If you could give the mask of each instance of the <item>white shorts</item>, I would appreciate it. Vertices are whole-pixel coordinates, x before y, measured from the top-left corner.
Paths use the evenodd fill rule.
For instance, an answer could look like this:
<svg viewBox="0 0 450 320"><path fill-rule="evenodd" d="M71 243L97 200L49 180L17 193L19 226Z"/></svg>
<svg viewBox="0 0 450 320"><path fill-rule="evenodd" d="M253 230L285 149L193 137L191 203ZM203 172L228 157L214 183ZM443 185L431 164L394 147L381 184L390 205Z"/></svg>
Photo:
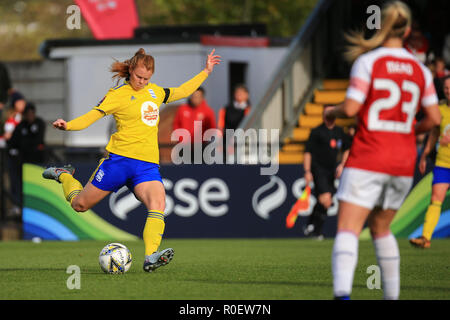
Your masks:
<svg viewBox="0 0 450 320"><path fill-rule="evenodd" d="M372 210L375 206L381 206L383 210L388 209L398 210L409 192L413 182L413 177L397 176L354 168L345 168L342 173L336 197L340 200L355 204Z"/></svg>

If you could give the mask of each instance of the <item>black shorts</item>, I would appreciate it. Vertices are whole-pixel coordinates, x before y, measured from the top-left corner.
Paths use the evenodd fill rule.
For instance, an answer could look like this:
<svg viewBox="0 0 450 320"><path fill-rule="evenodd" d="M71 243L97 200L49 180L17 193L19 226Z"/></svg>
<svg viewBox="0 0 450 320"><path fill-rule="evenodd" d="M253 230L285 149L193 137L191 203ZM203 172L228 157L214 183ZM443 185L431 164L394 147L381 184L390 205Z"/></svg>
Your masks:
<svg viewBox="0 0 450 320"><path fill-rule="evenodd" d="M321 194L330 192L333 196L336 192L334 181L335 181L335 170L334 168L331 170L320 166L314 165L316 166L312 166L311 171L314 181L314 193L316 197Z"/></svg>

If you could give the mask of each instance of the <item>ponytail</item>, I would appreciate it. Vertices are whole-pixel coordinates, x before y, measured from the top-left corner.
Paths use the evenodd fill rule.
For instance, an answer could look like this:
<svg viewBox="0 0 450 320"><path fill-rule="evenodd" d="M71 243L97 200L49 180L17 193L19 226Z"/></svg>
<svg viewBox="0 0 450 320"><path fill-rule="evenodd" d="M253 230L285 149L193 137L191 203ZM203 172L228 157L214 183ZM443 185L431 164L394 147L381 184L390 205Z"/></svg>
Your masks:
<svg viewBox="0 0 450 320"><path fill-rule="evenodd" d="M152 71L154 74L154 58L150 55L146 54L145 50L142 48L140 48L131 59L126 60L122 62L115 60L111 66L110 71L114 73L112 77L113 79L117 78L118 82L122 78L128 79L130 76L130 72L136 67L140 64L144 66L148 70Z"/></svg>
<svg viewBox="0 0 450 320"><path fill-rule="evenodd" d="M369 39L364 39L364 32L351 32L344 35L345 39L352 45L347 46L347 51L343 54L348 61L352 62L361 55L382 45L386 39L395 37L402 38L407 29L411 24L411 13L409 7L401 1L394 1L387 4L383 8L382 12L381 29L377 30L375 34Z"/></svg>

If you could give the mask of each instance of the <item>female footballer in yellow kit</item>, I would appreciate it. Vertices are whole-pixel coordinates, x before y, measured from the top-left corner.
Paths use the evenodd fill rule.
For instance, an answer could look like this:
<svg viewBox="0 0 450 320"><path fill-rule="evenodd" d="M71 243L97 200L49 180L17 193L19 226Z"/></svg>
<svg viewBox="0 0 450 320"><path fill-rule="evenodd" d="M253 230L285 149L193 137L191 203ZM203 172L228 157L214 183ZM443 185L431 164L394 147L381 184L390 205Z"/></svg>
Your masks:
<svg viewBox="0 0 450 320"><path fill-rule="evenodd" d="M84 129L106 115L114 115L118 131L112 135L106 148L108 155L100 161L99 165L84 188L73 176L75 169L71 166L47 168L43 173L43 178L56 180L62 184L64 195L76 212L83 212L91 208L106 196L126 185L147 208L148 214L143 233L145 252L144 271L150 272L170 262L174 254L174 250L170 248L157 252L164 230L165 191L159 171L158 123L160 105L188 97L204 82L216 64L220 64L220 56L214 55L215 49L207 56L205 68L192 79L175 88L163 88L149 82L154 72L154 58L141 47L132 58L123 62L115 61L110 68L114 74L113 78L125 78L125 82L109 90L107 94L93 110L69 122L59 119L52 123L54 127L61 130L75 131Z"/></svg>
<svg viewBox="0 0 450 320"><path fill-rule="evenodd" d="M425 172L427 155L434 149L439 138L439 147L437 153L435 165L433 170L432 191L431 200L425 215L425 219L423 227L422 236L416 238L410 239L410 243L414 246L420 248L429 248L431 245L431 240L433 232L439 221L442 205L445 199L450 183L450 75L443 79L444 94L448 103L440 106L439 107L442 118L440 126L435 127L431 132L419 163L419 169L422 174Z"/></svg>

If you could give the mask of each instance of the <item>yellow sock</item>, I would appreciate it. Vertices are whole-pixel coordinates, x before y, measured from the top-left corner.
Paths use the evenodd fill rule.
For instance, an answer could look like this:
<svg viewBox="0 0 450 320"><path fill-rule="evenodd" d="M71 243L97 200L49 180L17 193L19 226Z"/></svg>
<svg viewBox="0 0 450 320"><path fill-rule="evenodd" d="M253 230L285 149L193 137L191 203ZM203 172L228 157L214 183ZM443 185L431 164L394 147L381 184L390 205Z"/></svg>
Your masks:
<svg viewBox="0 0 450 320"><path fill-rule="evenodd" d="M441 207L442 203L438 201L433 201L428 207L425 217L424 225L422 234L426 239L431 240L432 235L435 228L439 220L441 209Z"/></svg>
<svg viewBox="0 0 450 320"><path fill-rule="evenodd" d="M83 188L80 182L74 178L71 174L66 173L62 173L59 177L59 179L62 184L64 195L67 201L71 202L72 203L73 198L79 194L83 189Z"/></svg>
<svg viewBox="0 0 450 320"><path fill-rule="evenodd" d="M143 233L143 237L145 246L145 256L150 255L155 252L156 252L161 242L164 231L165 225L164 219L164 215L162 211L154 210L149 210L146 222Z"/></svg>

